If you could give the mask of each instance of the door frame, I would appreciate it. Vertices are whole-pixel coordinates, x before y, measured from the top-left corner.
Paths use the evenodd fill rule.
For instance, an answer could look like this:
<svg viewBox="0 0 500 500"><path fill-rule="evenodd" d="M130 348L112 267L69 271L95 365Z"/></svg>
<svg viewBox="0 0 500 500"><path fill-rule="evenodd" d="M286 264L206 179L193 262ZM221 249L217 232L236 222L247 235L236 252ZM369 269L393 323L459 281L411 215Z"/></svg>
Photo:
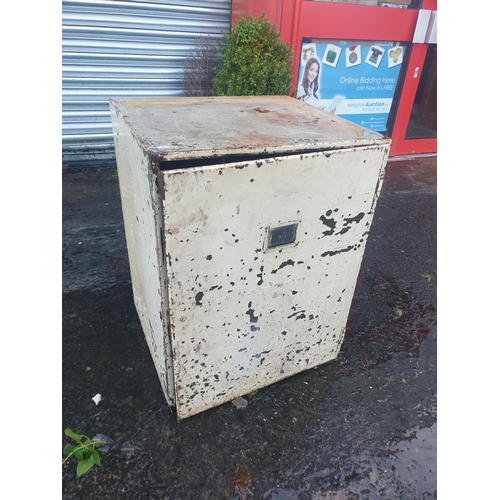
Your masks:
<svg viewBox="0 0 500 500"><path fill-rule="evenodd" d="M410 56L408 60L407 71L403 83L391 136L392 140L391 152L390 156L429 153L437 152L437 138L405 139L405 137L411 114L414 101L420 80L428 48L428 44L414 44L411 49Z"/></svg>
<svg viewBox="0 0 500 500"><path fill-rule="evenodd" d="M406 70L402 84L402 88L397 105L397 109L391 134L392 142L391 152L390 156L430 153L437 153L437 137L433 138L405 139L406 133L409 123L412 109L414 101L423 72L423 68L430 43L412 43L409 57L407 63ZM437 11L437 0L423 0L422 5L420 10Z"/></svg>

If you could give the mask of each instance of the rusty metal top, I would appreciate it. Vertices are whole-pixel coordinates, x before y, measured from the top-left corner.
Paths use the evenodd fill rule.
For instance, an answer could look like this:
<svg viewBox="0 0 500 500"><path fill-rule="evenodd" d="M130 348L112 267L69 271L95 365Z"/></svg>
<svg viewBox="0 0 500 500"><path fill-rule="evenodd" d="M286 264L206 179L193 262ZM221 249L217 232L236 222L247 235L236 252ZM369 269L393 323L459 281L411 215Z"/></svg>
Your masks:
<svg viewBox="0 0 500 500"><path fill-rule="evenodd" d="M110 99L110 103L128 124L147 154L165 161L183 160L226 155L280 153L315 150L338 149L355 146L388 143L390 139L339 117L327 113L288 96L247 96L243 97L201 97Z"/></svg>

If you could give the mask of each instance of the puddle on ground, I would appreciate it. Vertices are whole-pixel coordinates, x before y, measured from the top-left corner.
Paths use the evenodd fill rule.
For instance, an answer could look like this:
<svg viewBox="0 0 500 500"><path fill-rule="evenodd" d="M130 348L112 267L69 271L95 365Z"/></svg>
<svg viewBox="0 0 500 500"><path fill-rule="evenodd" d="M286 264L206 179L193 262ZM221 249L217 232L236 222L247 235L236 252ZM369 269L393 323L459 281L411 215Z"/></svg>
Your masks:
<svg viewBox="0 0 500 500"><path fill-rule="evenodd" d="M385 453L380 449L376 455L365 449L358 455L353 455L338 461L335 465L316 472L307 473L306 468L295 472L287 471L284 476L302 476L301 482L304 486L297 490L278 488L267 491L264 496L264 500L301 500L305 499L316 500L402 500L429 499L437 497L436 450L436 422L430 428L413 428L405 433L406 437L399 442L391 443L384 448ZM313 481L320 479L321 491L314 490ZM330 488L335 482L339 487Z"/></svg>

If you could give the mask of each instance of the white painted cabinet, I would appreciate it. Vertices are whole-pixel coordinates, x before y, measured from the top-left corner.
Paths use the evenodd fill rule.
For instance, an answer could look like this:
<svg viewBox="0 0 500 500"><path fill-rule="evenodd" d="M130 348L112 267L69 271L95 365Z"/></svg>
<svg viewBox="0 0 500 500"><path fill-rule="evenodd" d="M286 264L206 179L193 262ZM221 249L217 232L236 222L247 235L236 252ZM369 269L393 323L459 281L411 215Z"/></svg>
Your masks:
<svg viewBox="0 0 500 500"><path fill-rule="evenodd" d="M288 97L234 97L110 100L117 162L135 304L167 400L180 420L336 358L341 346L351 302L390 147L390 139Z"/></svg>

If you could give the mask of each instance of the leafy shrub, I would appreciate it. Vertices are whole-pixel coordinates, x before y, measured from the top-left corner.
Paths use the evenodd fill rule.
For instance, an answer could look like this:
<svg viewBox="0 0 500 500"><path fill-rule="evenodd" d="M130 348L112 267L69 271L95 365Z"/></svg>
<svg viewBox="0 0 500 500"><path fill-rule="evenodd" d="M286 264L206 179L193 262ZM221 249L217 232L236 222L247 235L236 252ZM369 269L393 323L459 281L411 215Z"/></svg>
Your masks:
<svg viewBox="0 0 500 500"><path fill-rule="evenodd" d="M293 67L293 52L289 45L282 41L276 27L267 20L263 13L259 18L252 18L250 14L245 18L240 17L236 26L232 29L230 34L224 34L224 44L221 49L221 66L214 79L214 85L215 95L225 96L252 95L290 95Z"/></svg>

